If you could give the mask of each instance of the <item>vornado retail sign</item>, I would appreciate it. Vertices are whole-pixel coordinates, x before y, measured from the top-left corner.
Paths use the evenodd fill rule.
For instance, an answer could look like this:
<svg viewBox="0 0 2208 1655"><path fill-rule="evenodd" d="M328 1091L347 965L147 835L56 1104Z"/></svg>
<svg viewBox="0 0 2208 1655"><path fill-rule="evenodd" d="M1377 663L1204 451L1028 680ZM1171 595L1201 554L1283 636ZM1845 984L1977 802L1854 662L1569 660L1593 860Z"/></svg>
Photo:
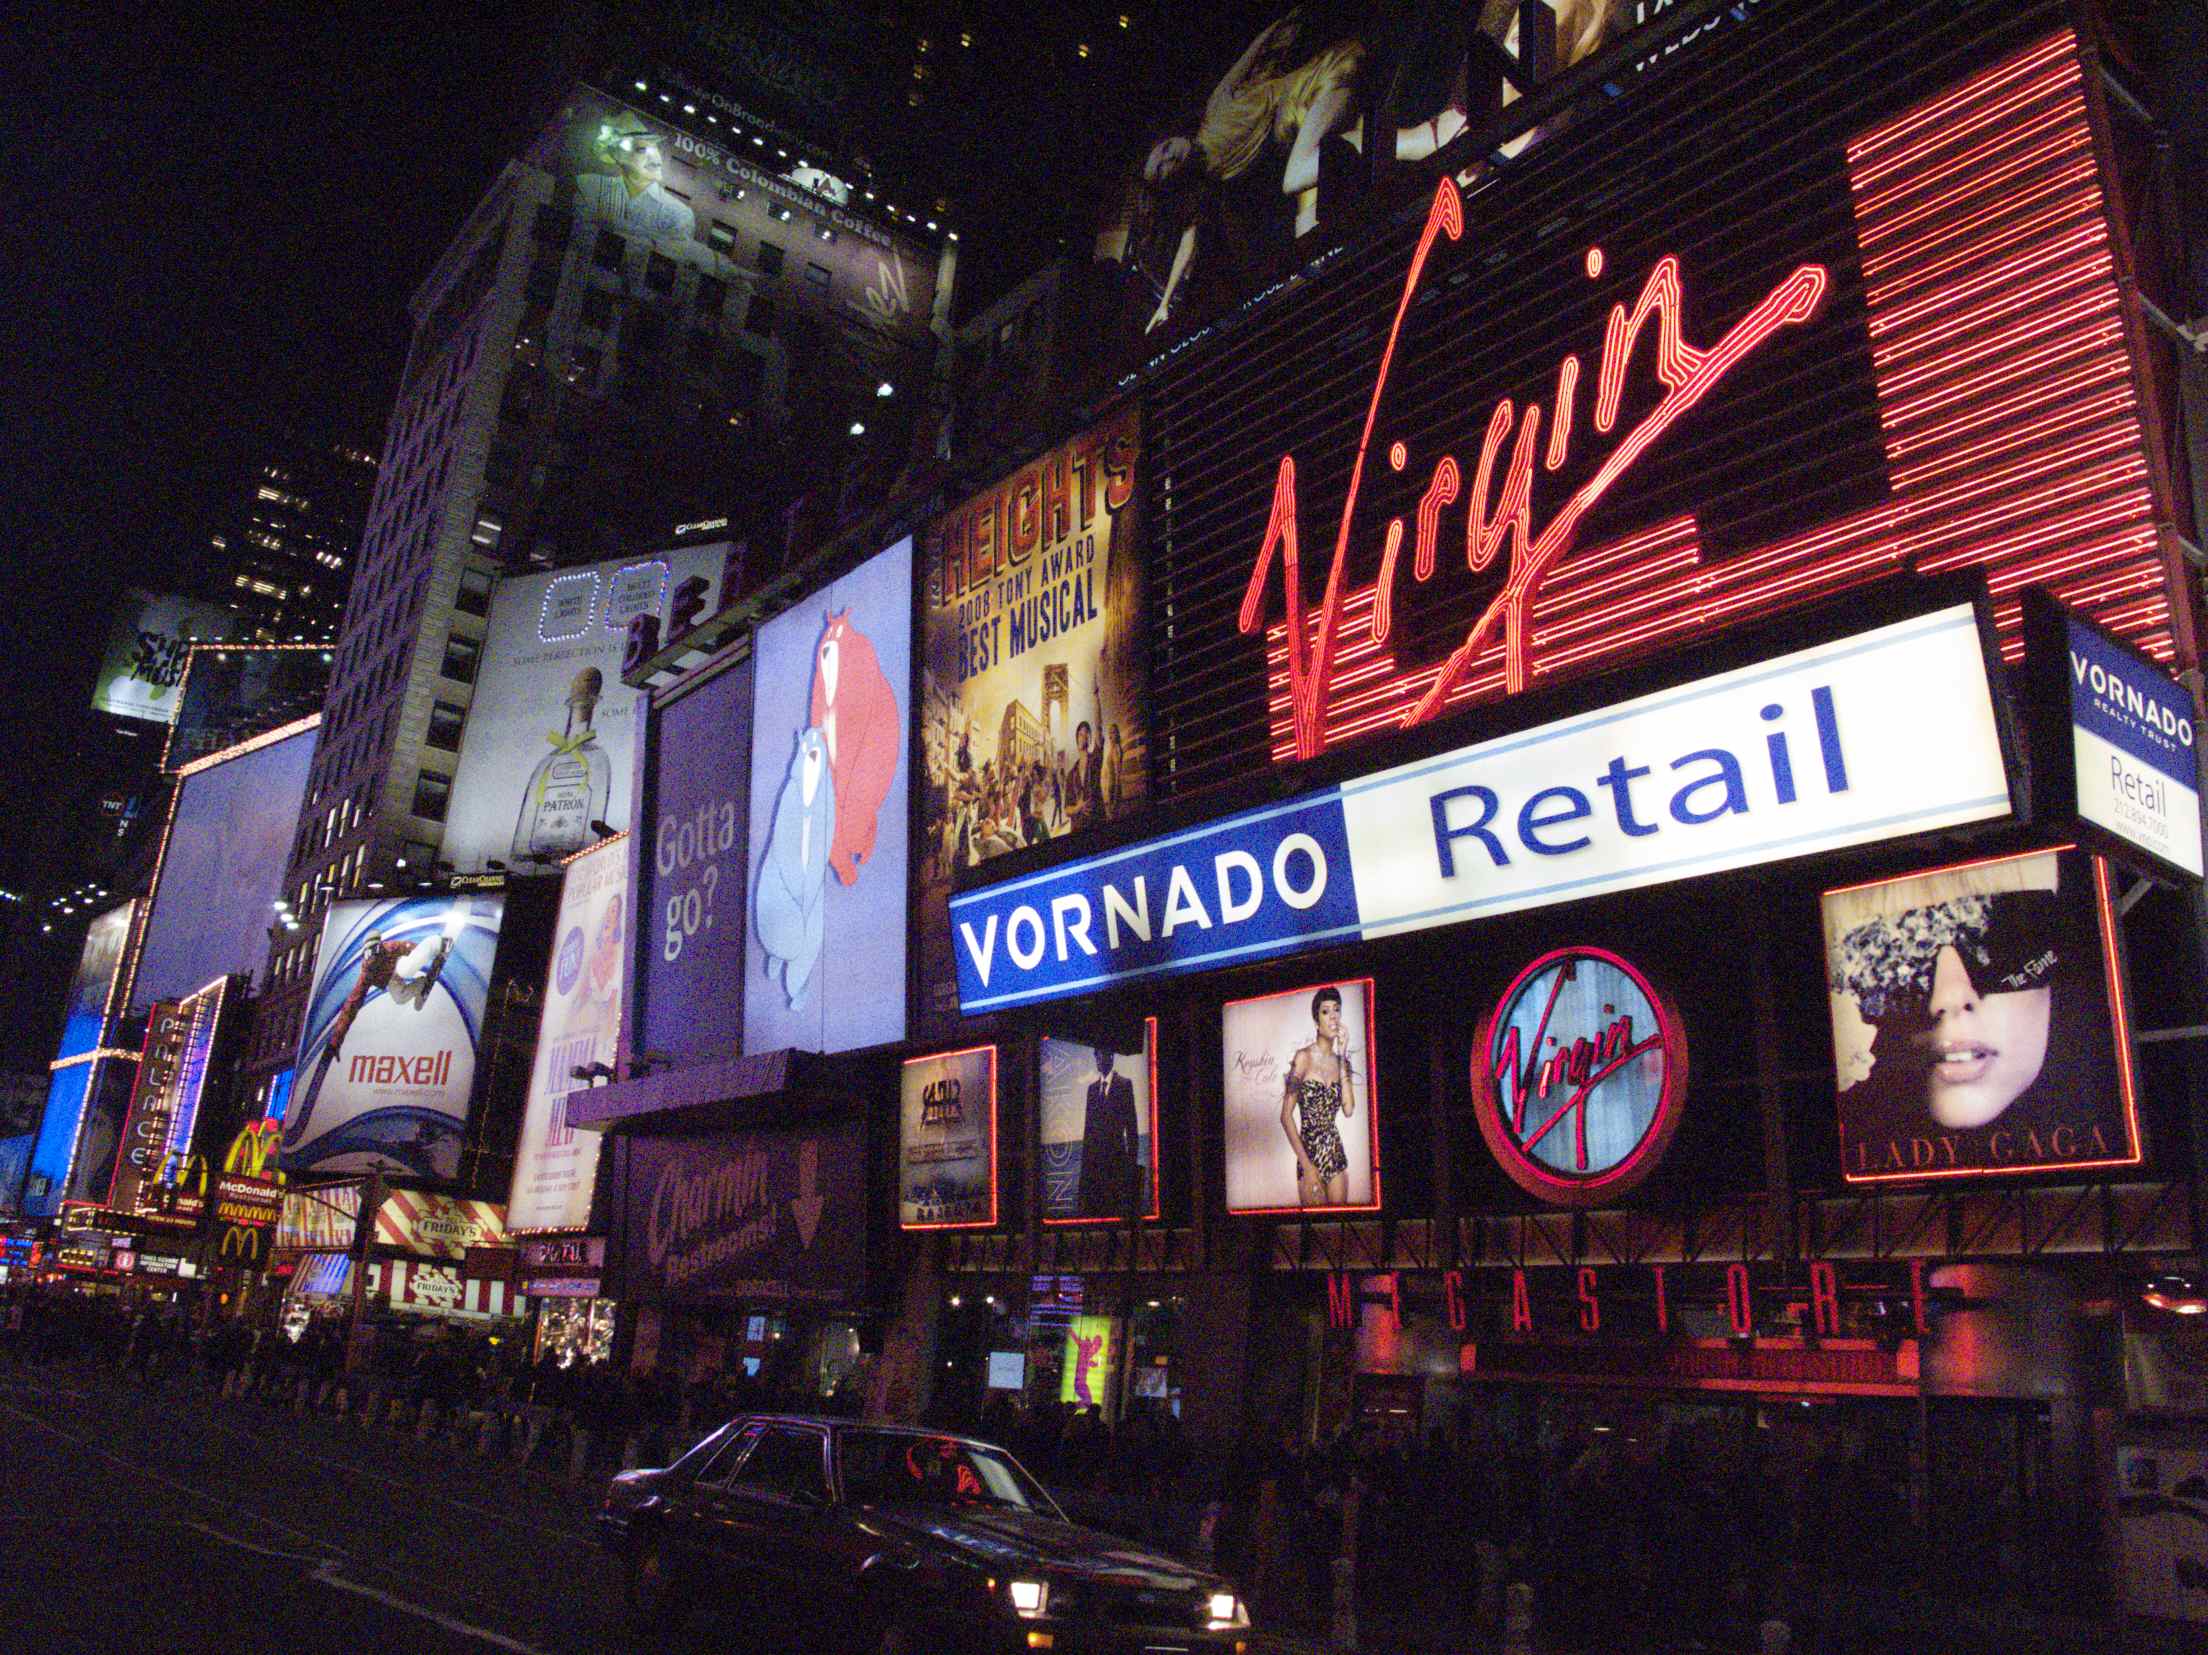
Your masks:
<svg viewBox="0 0 2208 1655"><path fill-rule="evenodd" d="M1978 614L1962 604L1321 790L1275 805L957 896L951 903L962 1009L969 1014L1091 991L1104 984L1221 966L1684 879L2006 816L2012 803Z"/></svg>

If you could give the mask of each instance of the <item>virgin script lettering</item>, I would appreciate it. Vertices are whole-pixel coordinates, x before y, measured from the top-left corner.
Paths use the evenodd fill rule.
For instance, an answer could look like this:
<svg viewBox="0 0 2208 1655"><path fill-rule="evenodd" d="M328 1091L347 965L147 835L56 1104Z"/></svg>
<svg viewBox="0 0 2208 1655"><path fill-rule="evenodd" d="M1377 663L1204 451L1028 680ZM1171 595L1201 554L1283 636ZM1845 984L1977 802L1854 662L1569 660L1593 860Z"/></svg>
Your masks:
<svg viewBox="0 0 2208 1655"><path fill-rule="evenodd" d="M1669 255L1656 261L1632 307L1612 305L1605 331L1591 423L1603 435L1616 426L1632 354L1646 324L1655 323L1655 371L1664 393L1538 532L1534 531L1532 494L1537 451L1546 471L1560 470L1571 454L1581 360L1572 353L1560 365L1545 452L1540 442L1543 407L1501 399L1488 422L1467 505L1465 565L1475 575L1492 565L1507 540L1511 552L1505 581L1420 700L1402 715L1403 728L1429 721L1501 631L1506 692L1520 693L1531 676L1529 616L1546 576L1572 551L1585 516L1648 449L1749 355L1786 325L1807 323L1819 309L1830 281L1823 265L1801 264L1707 350L1684 339L1680 261ZM1331 565L1314 633L1301 590L1295 456L1282 455L1264 537L1239 610L1239 630L1246 634L1263 629L1266 589L1277 549L1281 561L1294 750L1300 760L1322 753L1352 529L1381 403L1402 329L1438 237L1461 239L1465 215L1458 185L1445 177L1437 189L1407 274L1373 387L1342 507ZM1464 477L1454 455L1437 460L1416 513L1412 572L1421 583L1434 574L1442 512L1457 502ZM1405 520L1397 516L1385 532L1370 626L1374 644L1392 631L1395 574L1405 535ZM1399 473L1407 462L1406 444L1398 440L1388 447L1388 464ZM1600 276L1604 259L1598 247L1585 257L1589 278ZM1497 463L1507 440L1512 447L1497 489Z"/></svg>

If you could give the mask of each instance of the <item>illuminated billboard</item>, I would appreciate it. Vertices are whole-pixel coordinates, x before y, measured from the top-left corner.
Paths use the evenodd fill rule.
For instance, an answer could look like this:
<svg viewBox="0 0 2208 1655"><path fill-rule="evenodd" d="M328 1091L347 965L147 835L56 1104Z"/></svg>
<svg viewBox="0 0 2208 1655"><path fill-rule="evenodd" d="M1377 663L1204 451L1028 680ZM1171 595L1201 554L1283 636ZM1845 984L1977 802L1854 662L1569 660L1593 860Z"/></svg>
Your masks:
<svg viewBox="0 0 2208 1655"><path fill-rule="evenodd" d="M1177 458L1152 504L1150 583L1175 595L1170 633L1152 641L1152 744L1175 764L1153 781L1185 793L1526 694L1883 581L1982 572L2007 641L2021 629L2019 590L2035 584L2166 664L2180 595L2157 507L2081 50L2051 9L1965 5L1940 52L1911 53L1916 22L1897 12L1838 52L1826 31L1725 24L1608 98L1591 92L1572 128L1478 189L1434 179L1374 236L1161 369L1145 391L1145 447ZM1747 86L1801 91L1740 100L1718 126L1682 113Z"/></svg>
<svg viewBox="0 0 2208 1655"><path fill-rule="evenodd" d="M50 1073L47 1098L30 1155L21 1211L28 1216L50 1217L58 1212L85 1122L86 1106L98 1069L114 1064L118 1060L89 1054L55 1067Z"/></svg>
<svg viewBox="0 0 2208 1655"><path fill-rule="evenodd" d="M300 725L266 733L243 747L184 767L174 789L155 870L151 904L127 994L134 1013L157 1001L181 999L215 979L235 973L250 978L265 965L276 908L308 786L317 743L319 714Z"/></svg>
<svg viewBox="0 0 2208 1655"><path fill-rule="evenodd" d="M1337 3L1288 7L1211 60L1185 56L1196 76L1121 162L1117 183L1104 198L1093 255L1097 294L1096 348L1115 369L1163 351L1270 285L1292 278L1317 249L1308 238L1367 204L1375 167L1415 167L1475 127L1484 132L1531 81L1515 5L1428 9L1402 3L1349 6ZM1553 68L1568 69L1616 38L1653 7L1620 0L1556 0ZM1375 156L1368 127L1376 115L1383 140ZM1530 133L1502 147L1516 155L1532 140Z"/></svg>
<svg viewBox="0 0 2208 1655"><path fill-rule="evenodd" d="M237 636L243 624L236 613L220 605L168 595L154 595L131 589L124 594L122 606L110 630L91 698L96 712L168 724L175 714L188 651L193 642L229 639Z"/></svg>
<svg viewBox="0 0 2208 1655"><path fill-rule="evenodd" d="M332 903L324 923L297 1056L297 1080L283 1131L282 1163L287 1173L381 1171L442 1180L455 1179L480 1051L490 980L505 900L501 894L460 893Z"/></svg>
<svg viewBox="0 0 2208 1655"><path fill-rule="evenodd" d="M139 905L134 899L106 912L91 921L67 993L62 1034L56 1057L60 1061L91 1052L104 1044L125 953Z"/></svg>
<svg viewBox="0 0 2208 1655"><path fill-rule="evenodd" d="M1976 604L1964 602L1366 775L958 895L951 903L962 1006L970 1014L1076 995L1104 982L1126 982L1427 929L2009 816L2014 805L1984 630Z"/></svg>
<svg viewBox="0 0 2208 1655"><path fill-rule="evenodd" d="M621 669L631 621L642 615L663 628L672 609L708 614L717 604L728 546L713 543L502 580L492 594L480 667L465 723L442 844L442 857L464 871L497 859L520 871L550 865L604 836L592 823L622 832L632 824L632 731L637 693L622 684Z"/></svg>
<svg viewBox="0 0 2208 1655"><path fill-rule="evenodd" d="M741 1043L748 924L744 873L749 818L754 663L750 657L709 670L650 713L645 840L637 846L638 962L633 1047L685 1062L736 1055Z"/></svg>
<svg viewBox="0 0 2208 1655"><path fill-rule="evenodd" d="M742 1012L745 1050L840 1051L897 1041L905 1035L905 1007L912 544L907 538L760 627L754 646L754 702L750 767L749 896Z"/></svg>
<svg viewBox="0 0 2208 1655"><path fill-rule="evenodd" d="M321 712L330 676L332 651L321 644L232 644L192 646L188 652L174 716L164 752L164 768L174 771Z"/></svg>
<svg viewBox="0 0 2208 1655"><path fill-rule="evenodd" d="M1108 1041L1043 1038L1039 1044L1040 1082L1039 1146L1042 1218L1047 1224L1159 1217L1156 1075L1156 1018L1144 1019L1141 1040L1124 1052Z"/></svg>
<svg viewBox="0 0 2208 1655"><path fill-rule="evenodd" d="M26 1216L53 1217L65 1202L98 1203L105 1200L137 1069L136 1057L102 1052L59 1065L51 1073L46 1110L32 1151L22 1209Z"/></svg>
<svg viewBox="0 0 2208 1655"><path fill-rule="evenodd" d="M756 207L737 204L767 202L779 222L801 213L814 230L792 232L793 274L798 256L827 275L822 288L838 313L875 328L908 334L927 325L935 299L936 263L918 243L894 237L871 211L855 211L836 197L845 189L779 146L739 142L733 135L725 144L666 126L649 113L583 89L574 95L532 158L554 177L555 201L564 202L580 221L660 249L683 250L733 270L750 267L751 249L740 247L734 225L740 218L755 235Z"/></svg>
<svg viewBox="0 0 2208 1655"><path fill-rule="evenodd" d="M1834 1043L1843 1177L1852 1183L2135 1165L2142 1159L2127 1009L2106 863L2067 847L1981 861L1828 891L1822 904Z"/></svg>
<svg viewBox="0 0 2208 1655"><path fill-rule="evenodd" d="M161 1184L180 1175L193 1143L221 1019L229 998L229 980L222 977L180 1002L157 1002L149 1012L146 1037L104 1204L123 1213L142 1214L165 1210L196 1213L197 1204L174 1205L160 1194Z"/></svg>
<svg viewBox="0 0 2208 1655"><path fill-rule="evenodd" d="M925 1013L955 1012L955 968L945 907L954 874L1001 854L1124 817L1141 808L1148 793L1148 723L1144 703L1143 523L1138 412L1131 404L1111 420L1052 451L935 521L924 539L922 742L927 773L921 799L918 891Z"/></svg>
<svg viewBox="0 0 2208 1655"><path fill-rule="evenodd" d="M1236 1213L1377 1209L1381 1204L1374 1068L1373 986L1369 978L1325 983L1229 1004L1221 1012L1226 1207Z"/></svg>
<svg viewBox="0 0 2208 1655"><path fill-rule="evenodd" d="M998 1218L997 1105L997 1054L994 1045L907 1059L901 1069L899 1160L900 1225L909 1230L991 1227Z"/></svg>
<svg viewBox="0 0 2208 1655"><path fill-rule="evenodd" d="M36 1140L35 1132L0 1138L0 1217L13 1217L21 1211L21 1203L28 1174L30 1157Z"/></svg>
<svg viewBox="0 0 2208 1655"><path fill-rule="evenodd" d="M588 1225L602 1134L575 1128L567 1119L568 1094L592 1082L575 1078L577 1068L613 1064L619 1041L625 944L631 931L626 841L613 841L581 854L566 866L534 1057L507 1209L507 1221L516 1231L582 1229Z"/></svg>

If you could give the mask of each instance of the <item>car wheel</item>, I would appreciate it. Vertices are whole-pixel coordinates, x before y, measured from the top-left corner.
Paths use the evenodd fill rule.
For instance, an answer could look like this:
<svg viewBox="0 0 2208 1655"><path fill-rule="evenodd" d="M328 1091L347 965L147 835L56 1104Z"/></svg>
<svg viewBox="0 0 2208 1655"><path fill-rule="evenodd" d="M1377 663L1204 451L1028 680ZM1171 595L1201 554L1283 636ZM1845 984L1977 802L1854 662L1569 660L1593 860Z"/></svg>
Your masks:
<svg viewBox="0 0 2208 1655"><path fill-rule="evenodd" d="M669 1561L663 1548L653 1539L639 1540L628 1553L625 1571L625 1604L630 1620L637 1630L649 1633L669 1632L678 1628L689 1607L682 1593L676 1590Z"/></svg>

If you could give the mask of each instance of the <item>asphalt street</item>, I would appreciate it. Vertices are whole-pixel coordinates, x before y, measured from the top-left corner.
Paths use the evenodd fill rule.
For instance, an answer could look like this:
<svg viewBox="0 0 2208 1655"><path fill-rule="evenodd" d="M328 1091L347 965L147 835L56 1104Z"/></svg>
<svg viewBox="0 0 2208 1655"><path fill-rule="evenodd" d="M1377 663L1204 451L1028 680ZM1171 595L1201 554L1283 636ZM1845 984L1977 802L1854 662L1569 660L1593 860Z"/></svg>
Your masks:
<svg viewBox="0 0 2208 1655"><path fill-rule="evenodd" d="M175 1652L508 1651L519 1654L630 1649L621 1624L618 1574L588 1533L589 1500L544 1477L481 1461L453 1446L214 1397L178 1382L156 1390L86 1366L0 1373L0 1548L0 1645L29 1651Z"/></svg>
<svg viewBox="0 0 2208 1655"><path fill-rule="evenodd" d="M0 1650L57 1655L396 1655L566 1655L571 1652L738 1650L767 1654L835 1648L834 1629L808 1624L801 1605L763 1605L751 1618L705 1617L678 1639L636 1640L623 1623L619 1567L597 1547L589 1526L599 1489L569 1490L553 1475L478 1457L468 1447L217 1396L182 1379L155 1388L88 1363L0 1369Z"/></svg>

